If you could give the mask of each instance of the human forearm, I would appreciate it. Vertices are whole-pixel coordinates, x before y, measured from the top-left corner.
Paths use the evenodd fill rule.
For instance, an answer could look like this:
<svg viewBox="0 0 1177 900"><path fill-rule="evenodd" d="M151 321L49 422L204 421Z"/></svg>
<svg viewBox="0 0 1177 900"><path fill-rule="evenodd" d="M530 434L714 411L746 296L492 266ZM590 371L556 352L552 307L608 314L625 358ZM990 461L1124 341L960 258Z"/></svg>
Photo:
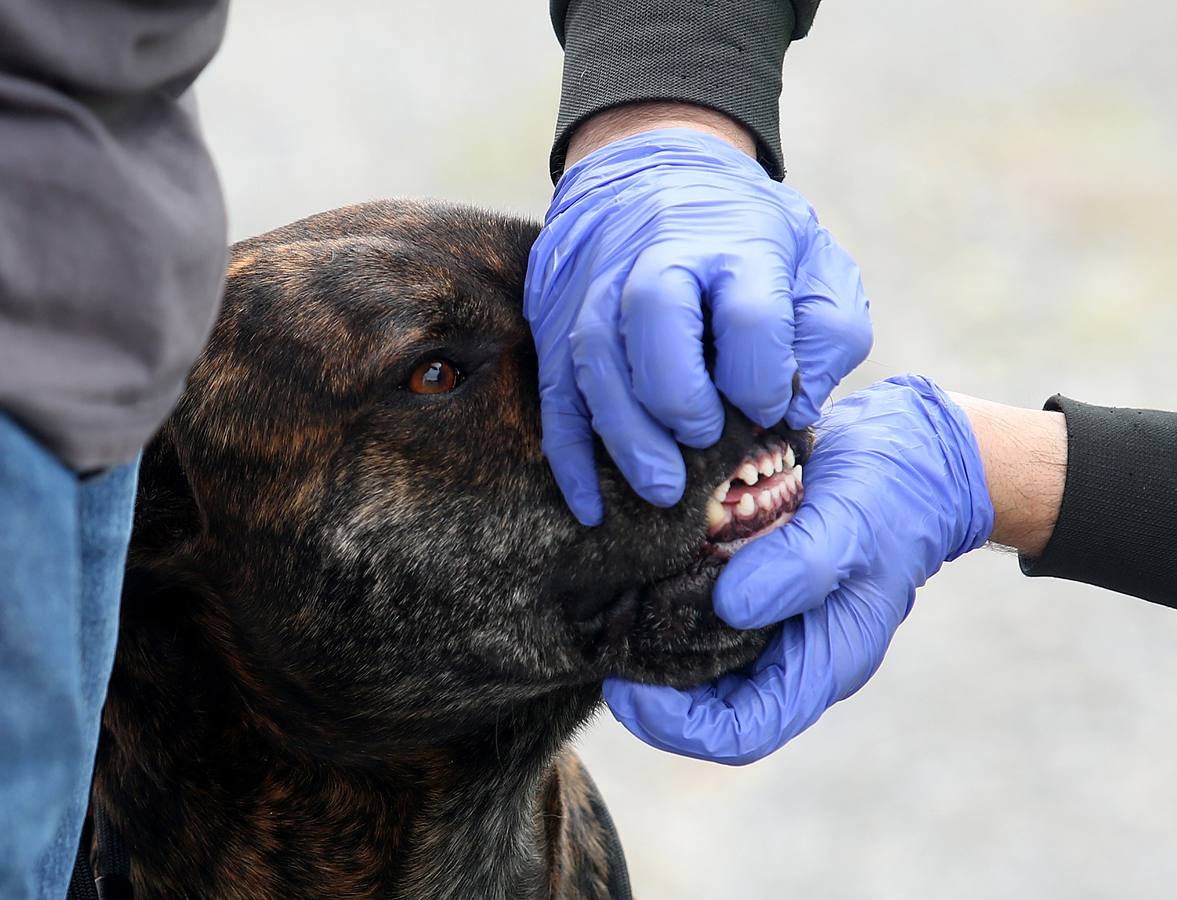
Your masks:
<svg viewBox="0 0 1177 900"><path fill-rule="evenodd" d="M964 395L949 394L966 413L978 442L995 515L992 541L1018 550L1028 556L1038 556L1048 543L1056 523L1066 481L1067 459L1067 429L1063 413L1014 407Z"/></svg>
<svg viewBox="0 0 1177 900"><path fill-rule="evenodd" d="M570 167L586 155L616 140L636 134L660 128L689 128L721 138L746 154L756 158L756 142L751 132L739 122L719 112L693 104L669 101L651 101L623 105L600 112L583 121L573 132L569 141L565 164Z"/></svg>
<svg viewBox="0 0 1177 900"><path fill-rule="evenodd" d="M1060 397L1052 398L1043 411L1020 409L958 395L952 398L964 409L976 435L995 512L992 541L1019 549L1023 571L1028 575L1056 577L1088 583L1170 606L1177 606L1177 471L1172 464L1177 447L1177 413L1092 406Z"/></svg>

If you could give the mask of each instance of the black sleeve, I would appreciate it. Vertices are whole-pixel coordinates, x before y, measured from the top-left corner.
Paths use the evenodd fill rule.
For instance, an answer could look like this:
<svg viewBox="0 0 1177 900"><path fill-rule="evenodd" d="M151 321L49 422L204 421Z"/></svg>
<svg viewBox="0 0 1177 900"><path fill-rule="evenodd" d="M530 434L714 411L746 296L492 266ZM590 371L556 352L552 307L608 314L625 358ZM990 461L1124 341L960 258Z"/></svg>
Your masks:
<svg viewBox="0 0 1177 900"><path fill-rule="evenodd" d="M1090 406L1057 395L1048 401L1045 408L1065 413L1068 432L1068 456L1066 480L1058 521L1052 536L1040 558L1021 558L1022 571L1031 576L1050 576L1083 582L1177 608L1177 413Z"/></svg>
<svg viewBox="0 0 1177 900"><path fill-rule="evenodd" d="M790 42L807 34L820 0L725 0L721 3L690 0L551 0L551 18L565 52L561 101L550 165L553 181L562 174L568 141L577 124L595 113L625 103L648 100L685 101L712 108L740 121L757 137L759 161L774 178L783 178L784 171L779 132L779 101L783 57Z"/></svg>

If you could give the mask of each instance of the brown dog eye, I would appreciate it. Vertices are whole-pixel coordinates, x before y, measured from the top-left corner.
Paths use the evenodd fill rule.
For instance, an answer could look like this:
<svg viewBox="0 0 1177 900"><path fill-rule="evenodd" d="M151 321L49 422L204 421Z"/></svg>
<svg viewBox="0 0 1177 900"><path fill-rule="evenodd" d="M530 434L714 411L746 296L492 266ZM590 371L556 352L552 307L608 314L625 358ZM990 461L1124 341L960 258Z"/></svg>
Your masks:
<svg viewBox="0 0 1177 900"><path fill-rule="evenodd" d="M445 360L430 360L417 366L410 375L408 381L408 388L415 394L436 394L448 392L455 388L459 379L459 373L455 366Z"/></svg>

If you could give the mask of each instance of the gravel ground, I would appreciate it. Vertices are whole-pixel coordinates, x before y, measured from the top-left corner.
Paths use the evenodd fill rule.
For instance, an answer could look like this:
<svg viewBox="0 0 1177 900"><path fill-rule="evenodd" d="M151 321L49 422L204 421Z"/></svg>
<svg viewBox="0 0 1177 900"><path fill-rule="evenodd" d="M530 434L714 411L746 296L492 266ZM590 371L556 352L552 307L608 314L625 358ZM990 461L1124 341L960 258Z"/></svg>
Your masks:
<svg viewBox="0 0 1177 900"><path fill-rule="evenodd" d="M1177 71L1175 7L1157 0L1126 5L1104 0L866 3L828 0L811 37L789 51L782 109L790 178L862 264L876 319L876 349L854 385L905 370L924 371L952 388L1030 406L1057 391L1095 402L1175 408L1172 341L1177 322ZM682 760L645 748L604 714L581 740L582 751L619 824L639 897L656 898L1169 898L1177 894L1177 704L1167 695L1177 678L1177 613L1079 586L1024 579L1008 554L983 551L947 567L921 595L881 671L859 695L834 709L810 732L765 762L735 770ZM203 81L202 103L210 140L220 162L236 238L345 202L390 195L432 195L542 215L550 191L545 161L558 91L560 56L541 2L416 4L252 0L237 3L226 48Z"/></svg>

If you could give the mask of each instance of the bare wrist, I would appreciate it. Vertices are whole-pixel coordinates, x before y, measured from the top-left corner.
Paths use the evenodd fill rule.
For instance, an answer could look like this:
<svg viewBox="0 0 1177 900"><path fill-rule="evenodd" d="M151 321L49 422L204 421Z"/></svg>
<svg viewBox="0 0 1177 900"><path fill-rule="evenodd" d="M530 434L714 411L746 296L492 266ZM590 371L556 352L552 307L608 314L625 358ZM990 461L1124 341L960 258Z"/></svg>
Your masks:
<svg viewBox="0 0 1177 900"><path fill-rule="evenodd" d="M1067 452L1067 434L1065 418L1061 413L1013 407L963 395L950 394L951 398L965 411L978 442L995 516L991 541L1014 548L1030 557L1040 555L1051 537L1057 520L1066 480Z"/></svg>
<svg viewBox="0 0 1177 900"><path fill-rule="evenodd" d="M593 115L577 126L570 139L566 156L566 166L571 166L588 154L614 141L636 134L661 128L689 128L721 138L751 157L756 158L756 144L752 133L740 123L724 114L712 109L688 103L669 101L650 101L613 107Z"/></svg>

